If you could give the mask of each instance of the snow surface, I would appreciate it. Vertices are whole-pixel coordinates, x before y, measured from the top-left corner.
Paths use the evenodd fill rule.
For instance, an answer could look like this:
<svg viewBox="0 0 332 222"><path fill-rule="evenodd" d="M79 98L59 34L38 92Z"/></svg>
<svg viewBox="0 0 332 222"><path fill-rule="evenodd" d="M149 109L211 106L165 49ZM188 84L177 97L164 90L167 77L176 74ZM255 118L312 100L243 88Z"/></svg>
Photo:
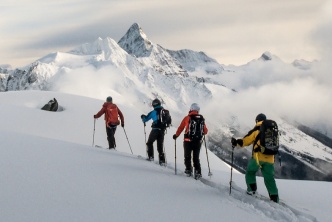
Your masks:
<svg viewBox="0 0 332 222"><path fill-rule="evenodd" d="M176 152L177 175L175 175L175 144L171 137L176 128L169 129L165 137L165 148L168 166L164 167L141 159L138 155L145 157L144 127L139 118L142 112L123 102L117 103L125 116L125 128L134 155L132 155L123 129L119 126L116 133L117 152L91 146L94 134L94 144L106 147L106 138L104 122L102 118L96 121L95 130L93 116L101 107L104 101L65 93L38 91L22 91L0 93L0 114L2 118L0 126L0 177L0 221L146 221L247 221L329 221L332 216L329 203L332 192L331 184L327 182L285 180L277 180L281 200L289 206L277 204L244 195L245 183L244 175L233 171L233 182L237 188L229 195L230 168L212 153L208 152L209 164L212 176L207 176L209 171L204 145L200 156L204 181L198 181L184 176L182 141L176 141ZM52 98L57 98L62 111L54 112L41 111L41 107ZM258 190L260 194L268 196L262 178L258 178ZM150 131L149 123L146 128L147 136Z"/></svg>

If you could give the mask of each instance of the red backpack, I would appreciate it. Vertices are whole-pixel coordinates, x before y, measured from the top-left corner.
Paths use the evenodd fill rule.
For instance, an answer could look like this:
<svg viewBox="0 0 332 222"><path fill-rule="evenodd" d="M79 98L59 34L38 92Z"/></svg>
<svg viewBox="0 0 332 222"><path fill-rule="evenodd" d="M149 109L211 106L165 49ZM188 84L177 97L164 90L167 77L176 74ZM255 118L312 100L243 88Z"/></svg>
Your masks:
<svg viewBox="0 0 332 222"><path fill-rule="evenodd" d="M120 123L118 116L119 116L118 111L118 109L116 105L115 104L111 104L107 106L105 116L106 114L106 123L108 126L111 125L119 125Z"/></svg>

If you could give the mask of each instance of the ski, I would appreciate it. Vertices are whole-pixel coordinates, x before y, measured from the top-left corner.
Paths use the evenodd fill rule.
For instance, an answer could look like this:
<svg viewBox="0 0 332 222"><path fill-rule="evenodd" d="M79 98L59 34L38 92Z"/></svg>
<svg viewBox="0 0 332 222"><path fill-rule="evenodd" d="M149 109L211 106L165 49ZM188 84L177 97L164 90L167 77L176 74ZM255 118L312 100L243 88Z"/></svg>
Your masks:
<svg viewBox="0 0 332 222"><path fill-rule="evenodd" d="M96 148L98 148L110 150L117 150L114 148L111 149L103 147L99 145L95 145Z"/></svg>
<svg viewBox="0 0 332 222"><path fill-rule="evenodd" d="M247 191L241 188L234 183L234 180L232 183L232 189L241 193L245 194L250 197L256 198L264 201L273 202L270 198L267 197L256 192L256 193L252 195L247 193ZM279 202L281 204L283 203L280 199Z"/></svg>
<svg viewBox="0 0 332 222"><path fill-rule="evenodd" d="M140 159L155 163L156 164L157 164L166 168L167 166L167 164L165 163L161 163L161 165L158 161L154 161L154 159L152 160L147 158L140 155L136 156L139 158L137 159Z"/></svg>
<svg viewBox="0 0 332 222"><path fill-rule="evenodd" d="M196 175L192 173L188 174L187 175L184 171L183 173L177 174L183 176L190 178L192 178L196 180L203 180L204 178L200 175Z"/></svg>

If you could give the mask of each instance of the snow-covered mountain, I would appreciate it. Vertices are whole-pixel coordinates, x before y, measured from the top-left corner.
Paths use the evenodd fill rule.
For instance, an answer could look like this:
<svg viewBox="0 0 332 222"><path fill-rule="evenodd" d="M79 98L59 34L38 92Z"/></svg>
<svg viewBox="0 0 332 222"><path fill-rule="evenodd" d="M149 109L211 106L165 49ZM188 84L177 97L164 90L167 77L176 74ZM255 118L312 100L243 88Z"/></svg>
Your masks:
<svg viewBox="0 0 332 222"><path fill-rule="evenodd" d="M164 48L151 42L141 28L136 22L129 29L125 35L119 40L118 44L129 54L135 57L145 66L151 68L157 72L167 75L181 75L185 77L188 76L187 72Z"/></svg>
<svg viewBox="0 0 332 222"><path fill-rule="evenodd" d="M151 100L157 97L163 101L163 105L171 110L174 126L178 125L187 111L191 103L196 102L200 104L210 130L208 148L226 162L230 161L231 146L229 141L232 136L243 136L252 126L255 115L263 110L269 113L271 117L277 120L282 134L281 138L282 168L276 170L277 176L281 178L313 179L320 180L332 180L331 174L327 169L331 169L332 159L331 147L297 129L297 125L290 121L286 121L285 114L275 113L265 107L255 107L251 101L250 88L260 88L275 82L285 82L290 81L296 77L302 78L308 75L311 66L309 62L300 62L288 64L269 52L265 52L257 59L253 60L242 66L226 66L222 65L202 52L196 52L188 49L182 50L169 50L150 41L138 24L133 24L122 38L117 42L110 38L98 39L93 42L84 44L68 52L58 52L49 54L30 65L19 69L12 70L7 67L0 68L0 91L29 90L40 90L57 91L101 99L105 99L107 95L111 95L117 101L126 101L129 106L136 107L137 113L131 114L137 116L151 109L150 104ZM235 162L239 171L244 171L246 160L251 154L250 148L237 151Z"/></svg>

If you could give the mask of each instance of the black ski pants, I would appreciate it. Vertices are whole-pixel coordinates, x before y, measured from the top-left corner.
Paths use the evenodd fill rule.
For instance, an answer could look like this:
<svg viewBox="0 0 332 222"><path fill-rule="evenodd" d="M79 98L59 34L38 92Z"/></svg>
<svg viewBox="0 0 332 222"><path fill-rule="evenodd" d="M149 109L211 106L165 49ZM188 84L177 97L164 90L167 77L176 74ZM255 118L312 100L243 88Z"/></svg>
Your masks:
<svg viewBox="0 0 332 222"><path fill-rule="evenodd" d="M165 163L165 157L163 149L164 144L164 140L165 130L157 128L152 128L147 143L146 142L147 148L147 153L149 158L154 158L154 151L153 144L156 140L157 142L157 149L159 156L159 162Z"/></svg>
<svg viewBox="0 0 332 222"><path fill-rule="evenodd" d="M193 155L192 161L193 159L193 165L195 169L195 171L199 174L201 174L201 168L199 156L200 155L201 143L202 145L201 141L184 141L183 145L184 147L184 161L186 169L187 170L192 171L191 156Z"/></svg>
<svg viewBox="0 0 332 222"><path fill-rule="evenodd" d="M115 133L117 126L115 125L109 125L111 126L106 126L106 130L108 143L109 145L109 149L115 149L116 147L115 137Z"/></svg>

